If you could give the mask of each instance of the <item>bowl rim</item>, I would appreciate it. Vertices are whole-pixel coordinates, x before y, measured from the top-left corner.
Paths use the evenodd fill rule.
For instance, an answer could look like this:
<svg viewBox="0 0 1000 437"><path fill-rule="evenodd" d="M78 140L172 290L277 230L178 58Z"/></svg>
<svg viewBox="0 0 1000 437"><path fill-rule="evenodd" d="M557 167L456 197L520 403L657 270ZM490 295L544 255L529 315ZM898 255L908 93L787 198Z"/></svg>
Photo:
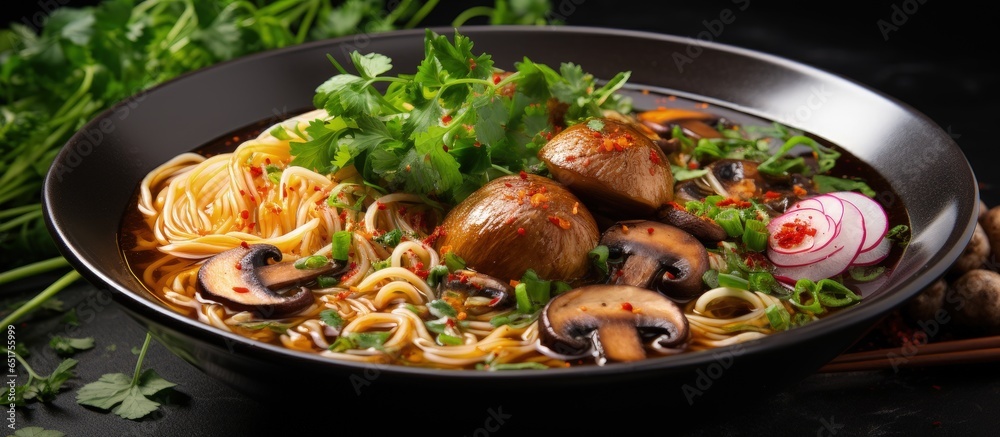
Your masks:
<svg viewBox="0 0 1000 437"><path fill-rule="evenodd" d="M130 311L190 335L222 339L228 344L234 342L253 350L308 364L358 370L370 368L372 364L338 360L257 341L216 328L173 311L149 296L147 290L133 290L115 281L70 243L60 218L54 216L51 195L55 185L51 169L46 175L42 191L43 216L47 227L62 253L74 268L93 284L113 291L115 296L125 296L124 303ZM795 60L739 46L656 32L592 26L475 25L456 28L442 26L381 32L369 34L371 39L422 38L427 29L442 34L456 30L464 35L491 33L524 34L569 33L612 36L684 44L697 44L703 48L732 55L756 59L826 81L835 81L872 95L899 107L907 114L940 129L929 117L902 101L858 82ZM946 272L950 263L962 253L964 245L958 244L933 256L937 259L896 286L897 290L824 318L820 323L812 323L756 340L740 343L741 355L755 355L786 348L834 330L839 325L861 324L884 315L916 294L920 288ZM526 370L515 372L488 372L389 365L379 365L379 371L411 376L456 379L525 380L548 381L587 376L611 375L623 370L644 371L660 371L672 369L689 369L715 362L713 351L730 350L733 346L625 363L610 363L603 366L574 366L566 369ZM142 94L166 92L176 84L203 73L324 46L334 46L350 41L354 36L350 35L264 51L217 63L199 70L189 71L142 91ZM53 161L63 162L86 131L129 102L130 98L126 98L95 116L72 136ZM957 225L950 236L969 242L975 229L980 204L973 203L970 221L961 229ZM755 115L754 109L719 101L720 105ZM947 146L966 158L955 142L949 139ZM974 200L979 198L979 187L973 182ZM711 98L688 93L697 98L711 102ZM679 97L684 95L683 90L676 90ZM969 174L976 180L970 165Z"/></svg>

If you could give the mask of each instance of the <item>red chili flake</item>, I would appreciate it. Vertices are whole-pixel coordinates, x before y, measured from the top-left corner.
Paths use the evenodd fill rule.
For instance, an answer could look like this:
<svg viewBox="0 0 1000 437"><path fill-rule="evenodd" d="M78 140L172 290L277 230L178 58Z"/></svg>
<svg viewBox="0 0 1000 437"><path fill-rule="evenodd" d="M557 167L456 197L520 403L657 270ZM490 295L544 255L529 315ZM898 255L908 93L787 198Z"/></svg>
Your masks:
<svg viewBox="0 0 1000 437"><path fill-rule="evenodd" d="M633 311L633 306L628 302L624 302L621 304L621 308L626 311L630 311L629 312Z"/></svg>
<svg viewBox="0 0 1000 437"><path fill-rule="evenodd" d="M515 220L516 219L514 216L510 216L505 220L505 224L508 225L512 224Z"/></svg>
<svg viewBox="0 0 1000 437"><path fill-rule="evenodd" d="M694 170L692 169L697 169L699 168L699 164L698 163L694 161L690 161L688 164L688 168Z"/></svg>
<svg viewBox="0 0 1000 437"><path fill-rule="evenodd" d="M522 169L519 173L520 178L523 180L527 180L527 173L523 170Z"/></svg>
<svg viewBox="0 0 1000 437"><path fill-rule="evenodd" d="M241 189L242 190L239 190L241 196L245 196L246 195L245 191Z"/></svg>
<svg viewBox="0 0 1000 437"><path fill-rule="evenodd" d="M338 293L335 297L339 300L343 300L349 297L350 296L350 292L348 291L343 291L345 292Z"/></svg>
<svg viewBox="0 0 1000 437"><path fill-rule="evenodd" d="M469 67L471 71L477 67L477 64L473 58L469 58Z"/></svg>
<svg viewBox="0 0 1000 437"><path fill-rule="evenodd" d="M384 205L386 204L380 202L376 202L378 211L379 210L385 210L387 209L387 205Z"/></svg>
<svg viewBox="0 0 1000 437"><path fill-rule="evenodd" d="M249 211L247 210L242 210L240 213L241 218L245 220L249 218Z"/></svg>
<svg viewBox="0 0 1000 437"><path fill-rule="evenodd" d="M617 270L614 274L615 278L616 278L620 277L624 275L624 271L622 270Z"/></svg>
<svg viewBox="0 0 1000 437"><path fill-rule="evenodd" d="M236 270L242 270L242 266L241 263L236 263L235 266Z"/></svg>
<svg viewBox="0 0 1000 437"><path fill-rule="evenodd" d="M597 131L594 131L593 133L593 137L596 138L601 138L602 136L601 132Z"/></svg>
<svg viewBox="0 0 1000 437"><path fill-rule="evenodd" d="M248 288L244 287L233 287L232 290L238 293L248 293L250 290Z"/></svg>
<svg viewBox="0 0 1000 437"><path fill-rule="evenodd" d="M251 231L252 232L255 227L256 223L254 222L250 222L248 226L249 231Z"/></svg>
<svg viewBox="0 0 1000 437"><path fill-rule="evenodd" d="M648 234L651 235L654 233L654 229L653 227L649 227L647 230Z"/></svg>
<svg viewBox="0 0 1000 437"><path fill-rule="evenodd" d="M494 74L493 77L493 81L494 85L498 84L502 79L500 75L498 74Z"/></svg>
<svg viewBox="0 0 1000 437"><path fill-rule="evenodd" d="M676 279L676 275L675 275L671 272L668 271L664 273L664 275L668 280L672 280Z"/></svg>
<svg viewBox="0 0 1000 437"><path fill-rule="evenodd" d="M773 191L768 191L764 193L764 198L768 200L773 200L777 199L781 197L781 194Z"/></svg>
<svg viewBox="0 0 1000 437"><path fill-rule="evenodd" d="M267 164L271 164L271 162L270 158L265 158L265 163Z"/></svg>
<svg viewBox="0 0 1000 437"><path fill-rule="evenodd" d="M452 116L449 114L447 114L443 116L442 115L441 120L443 124L447 124L452 120Z"/></svg>
<svg viewBox="0 0 1000 437"><path fill-rule="evenodd" d="M445 324L449 327L455 327L455 323L453 319L449 318L448 317Z"/></svg>
<svg viewBox="0 0 1000 437"><path fill-rule="evenodd" d="M802 243L806 236L814 236L818 230L811 227L806 223L801 220L797 219L794 222L786 223L782 225L778 232L774 234L774 238L779 246L783 248L792 248Z"/></svg>
<svg viewBox="0 0 1000 437"><path fill-rule="evenodd" d="M509 188L512 187L512 184L508 182L505 182L504 185Z"/></svg>
<svg viewBox="0 0 1000 437"><path fill-rule="evenodd" d="M675 209L680 210L686 210L686 208L678 203L673 201L672 201L668 203L671 206Z"/></svg>
<svg viewBox="0 0 1000 437"><path fill-rule="evenodd" d="M517 233L522 236L525 235L526 231L523 227L519 227L517 230Z"/></svg>
<svg viewBox="0 0 1000 437"><path fill-rule="evenodd" d="M314 191L321 191L321 188L318 186L314 186Z"/></svg>
<svg viewBox="0 0 1000 437"><path fill-rule="evenodd" d="M662 162L660 157L656 152L656 150L652 149L650 149L649 159L653 164L658 165Z"/></svg>
<svg viewBox="0 0 1000 437"><path fill-rule="evenodd" d="M473 146L479 148L477 147L481 147L481 142L477 141L473 143Z"/></svg>
<svg viewBox="0 0 1000 437"><path fill-rule="evenodd" d="M446 235L446 229L442 226L436 226L432 233L422 240L424 244L429 246L433 246L435 241L442 236Z"/></svg>
<svg viewBox="0 0 1000 437"><path fill-rule="evenodd" d="M556 216L548 216L548 220L560 228L564 230L570 229L571 225L571 222L564 218Z"/></svg>
<svg viewBox="0 0 1000 437"><path fill-rule="evenodd" d="M799 185L796 185L793 187L793 191L795 195L801 197L806 195L807 191Z"/></svg>
<svg viewBox="0 0 1000 437"><path fill-rule="evenodd" d="M575 156L569 155L571 156L566 156L565 159L568 162L572 162L576 160L576 156Z"/></svg>
<svg viewBox="0 0 1000 437"><path fill-rule="evenodd" d="M241 247L243 247L245 249L249 249L249 245L246 241L242 241L244 242L241 242Z"/></svg>
<svg viewBox="0 0 1000 437"><path fill-rule="evenodd" d="M261 176L263 172L260 168L256 166L252 166L251 168L250 166L250 171L253 177L257 177Z"/></svg>

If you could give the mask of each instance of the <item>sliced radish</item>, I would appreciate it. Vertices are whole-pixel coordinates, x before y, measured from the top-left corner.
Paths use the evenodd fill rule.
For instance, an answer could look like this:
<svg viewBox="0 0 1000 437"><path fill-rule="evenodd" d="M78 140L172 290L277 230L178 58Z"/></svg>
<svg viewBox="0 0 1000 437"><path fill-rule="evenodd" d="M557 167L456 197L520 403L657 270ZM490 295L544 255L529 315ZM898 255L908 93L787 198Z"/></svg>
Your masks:
<svg viewBox="0 0 1000 437"><path fill-rule="evenodd" d="M844 202L849 202L859 209L865 219L865 223L867 234L866 239L862 246L862 252L874 249L884 238L888 230L888 218L884 209L878 202L863 194L851 191L842 191L828 194L840 199Z"/></svg>
<svg viewBox="0 0 1000 437"><path fill-rule="evenodd" d="M841 198L827 194L823 194L799 201L788 210L793 211L798 208L810 208L819 209L839 223L843 217L844 209Z"/></svg>
<svg viewBox="0 0 1000 437"><path fill-rule="evenodd" d="M880 242L872 248L866 251L862 251L854 261L853 265L858 266L864 266L873 265L885 259L889 255L891 247L891 241L887 238L882 238Z"/></svg>
<svg viewBox="0 0 1000 437"><path fill-rule="evenodd" d="M866 238L866 232L865 219L860 210L851 203L843 202L844 210L843 218L838 226L840 230L833 242L822 249L806 255L812 255L802 258L813 260L805 262L796 262L797 265L780 265L771 260L775 265L775 275L795 280L806 278L815 281L835 276L843 272L854 263ZM769 256L778 254L769 253Z"/></svg>
<svg viewBox="0 0 1000 437"><path fill-rule="evenodd" d="M813 250L816 245L823 246L832 238L836 230L836 224L833 220L818 209L806 208L800 208L771 220L767 226L769 233L769 238L768 242L771 249L778 253L790 254ZM816 231L814 235L804 235L801 243L791 247L784 247L777 240L784 226L802 224Z"/></svg>

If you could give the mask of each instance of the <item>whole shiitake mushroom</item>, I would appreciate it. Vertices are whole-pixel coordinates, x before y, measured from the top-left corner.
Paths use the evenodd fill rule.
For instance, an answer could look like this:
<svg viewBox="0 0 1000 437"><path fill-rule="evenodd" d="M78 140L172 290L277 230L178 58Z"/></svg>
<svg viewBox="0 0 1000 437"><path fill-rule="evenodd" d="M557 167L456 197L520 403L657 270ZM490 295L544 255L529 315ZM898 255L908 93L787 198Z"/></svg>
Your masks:
<svg viewBox="0 0 1000 437"><path fill-rule="evenodd" d="M964 326L992 333L1000 333L1000 273L991 270L975 269L965 273L953 283L954 296L947 298L956 321Z"/></svg>
<svg viewBox="0 0 1000 437"><path fill-rule="evenodd" d="M583 203L560 183L542 176L524 173L494 179L477 190L449 211L442 223L445 234L435 242L442 253L451 251L465 260L468 268L503 280L520 279L527 269L532 269L542 278L570 282L583 277L589 272L590 261L587 254L598 244L599 233L595 219Z"/></svg>
<svg viewBox="0 0 1000 437"><path fill-rule="evenodd" d="M596 213L611 217L632 219L651 216L660 208L673 200L674 190L674 178L666 155L649 137L629 123L609 118L596 118L566 128L546 143L540 150L538 155L556 179L592 207Z"/></svg>

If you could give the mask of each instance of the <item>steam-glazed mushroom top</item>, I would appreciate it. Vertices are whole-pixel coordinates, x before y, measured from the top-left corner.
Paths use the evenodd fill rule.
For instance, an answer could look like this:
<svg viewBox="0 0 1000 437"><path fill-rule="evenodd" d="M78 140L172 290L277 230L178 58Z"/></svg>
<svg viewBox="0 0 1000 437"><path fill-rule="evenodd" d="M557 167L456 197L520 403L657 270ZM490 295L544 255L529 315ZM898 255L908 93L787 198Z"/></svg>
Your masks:
<svg viewBox="0 0 1000 437"><path fill-rule="evenodd" d="M674 226L654 221L635 220L619 222L604 232L599 243L609 248L609 260L619 260L611 265L611 279L613 283L636 286L656 290L678 300L688 300L699 295L703 290L703 276L709 267L708 253L704 245L692 235Z"/></svg>
<svg viewBox="0 0 1000 437"><path fill-rule="evenodd" d="M545 307L540 317L540 346L550 353L568 357L596 356L598 360L623 361L634 361L646 358L648 348L670 348L682 345L688 338L688 322L681 309L673 301L654 291L627 285L590 285L565 292L552 299Z"/></svg>
<svg viewBox="0 0 1000 437"><path fill-rule="evenodd" d="M295 313L309 306L313 301L312 293L304 285L324 274L338 275L346 270L346 263L326 260L317 260L313 263L281 262L269 265L269 260L280 261L283 256L277 247L265 244L255 244L246 246L239 246L209 258L198 271L198 285L201 292L206 298L216 301L235 311L253 311L263 316L280 317ZM278 293L289 288L294 289L286 295Z"/></svg>
<svg viewBox="0 0 1000 437"><path fill-rule="evenodd" d="M562 185L551 179L531 174L505 176L490 181L452 209L441 223L446 232L437 241L437 248L443 252L452 251L464 259L470 269L507 281L520 278L530 267L542 278L569 281L583 277L589 270L588 252L596 246L599 234L596 222L586 206Z"/></svg>
<svg viewBox="0 0 1000 437"><path fill-rule="evenodd" d="M539 158L547 165L553 176L594 208L595 212L618 218L647 217L674 198L674 179L666 155L649 137L630 124L604 117L577 124L565 129L550 140L539 152Z"/></svg>

